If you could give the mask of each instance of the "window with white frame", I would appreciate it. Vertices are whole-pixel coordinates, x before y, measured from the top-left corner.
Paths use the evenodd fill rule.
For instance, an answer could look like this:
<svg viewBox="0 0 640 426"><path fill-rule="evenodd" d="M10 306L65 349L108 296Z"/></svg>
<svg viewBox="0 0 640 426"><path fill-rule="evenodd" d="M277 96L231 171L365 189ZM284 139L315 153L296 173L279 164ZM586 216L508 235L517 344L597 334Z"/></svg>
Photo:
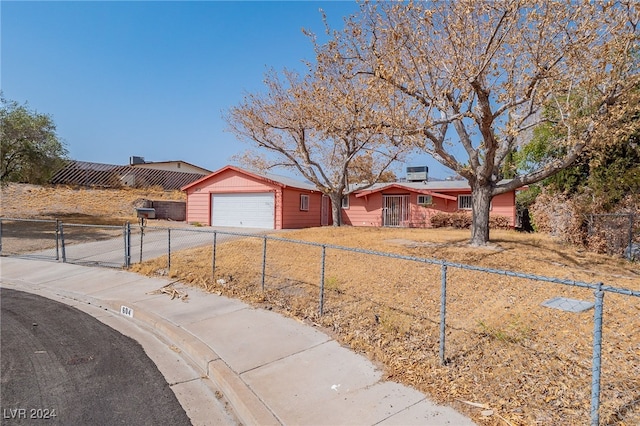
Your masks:
<svg viewBox="0 0 640 426"><path fill-rule="evenodd" d="M432 203L432 196L430 195L418 195L417 203L422 206L431 205Z"/></svg>
<svg viewBox="0 0 640 426"><path fill-rule="evenodd" d="M471 210L472 208L472 196L470 195L459 195L458 198L458 209L461 210Z"/></svg>
<svg viewBox="0 0 640 426"><path fill-rule="evenodd" d="M346 195L342 197L342 200L341 205L342 209L349 209L349 197L350 196Z"/></svg>
<svg viewBox="0 0 640 426"><path fill-rule="evenodd" d="M309 209L309 196L304 194L301 194L300 199L300 210L303 211L308 211Z"/></svg>
<svg viewBox="0 0 640 426"><path fill-rule="evenodd" d="M472 208L472 196L470 195L459 195L458 198L458 209L461 210L471 210ZM491 201L489 205L489 209L493 211L493 201Z"/></svg>

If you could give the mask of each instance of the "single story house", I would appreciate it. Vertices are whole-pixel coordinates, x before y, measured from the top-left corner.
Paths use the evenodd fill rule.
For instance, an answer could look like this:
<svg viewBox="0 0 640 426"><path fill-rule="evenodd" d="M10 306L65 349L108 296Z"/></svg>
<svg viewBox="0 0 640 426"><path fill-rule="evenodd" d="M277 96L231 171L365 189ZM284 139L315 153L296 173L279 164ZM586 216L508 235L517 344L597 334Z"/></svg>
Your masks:
<svg viewBox="0 0 640 426"><path fill-rule="evenodd" d="M415 227L424 228L431 227L431 217L438 213L448 213L470 211L472 204L470 187L466 181L421 181L419 182L404 182L380 183L366 189L353 191L343 202L342 211L343 223L355 226ZM490 215L507 217L511 226L515 226L516 208L515 191L511 191L492 198Z"/></svg>
<svg viewBox="0 0 640 426"><path fill-rule="evenodd" d="M324 197L313 185L282 176L252 172L233 166L226 166L182 188L187 194L186 222L213 226L259 228L272 229L289 229L315 227L329 224L329 216L330 206L328 197Z"/></svg>
<svg viewBox="0 0 640 426"><path fill-rule="evenodd" d="M331 225L332 221L330 199L311 184L283 176L253 172L233 166L226 166L182 188L187 194L186 221L211 226L246 227L273 229L291 229ZM431 227L431 216L441 212L450 213L471 210L471 190L466 181L407 181L403 182L380 183L368 188L353 191L343 199L341 212L344 224L355 226L394 227ZM515 226L516 213L515 190L493 197L490 215L507 217L511 226Z"/></svg>

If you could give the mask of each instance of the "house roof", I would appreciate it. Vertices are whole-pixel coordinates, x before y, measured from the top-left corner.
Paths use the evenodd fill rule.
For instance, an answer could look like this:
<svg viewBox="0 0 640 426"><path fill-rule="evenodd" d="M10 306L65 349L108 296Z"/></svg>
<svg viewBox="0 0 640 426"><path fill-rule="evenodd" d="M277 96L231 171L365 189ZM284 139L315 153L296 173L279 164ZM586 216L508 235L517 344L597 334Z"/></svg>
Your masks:
<svg viewBox="0 0 640 426"><path fill-rule="evenodd" d="M365 189L359 190L356 188L354 192L356 197L362 197L381 191L394 189L407 190L423 194L438 196L449 199L455 199L455 197L437 193L440 191L466 191L470 190L470 187L466 181L426 181L424 182L401 182L379 183Z"/></svg>
<svg viewBox="0 0 640 426"><path fill-rule="evenodd" d="M412 182L402 182L380 183L358 191L356 184L353 192L357 198L362 197L385 190L399 189L433 196L451 200L456 200L455 196L439 193L442 192L467 192L471 190L470 186L467 181L434 181ZM499 183L508 182L505 180Z"/></svg>
<svg viewBox="0 0 640 426"><path fill-rule="evenodd" d="M145 161L144 163L134 164L128 165L131 167L142 168L146 165L155 165L170 164L174 164L179 163L187 165L200 170L205 174L211 173L211 171L202 167L193 164L182 160L174 160L170 161Z"/></svg>
<svg viewBox="0 0 640 426"><path fill-rule="evenodd" d="M281 175L246 170L235 166L228 165L204 177L181 188L184 191L226 171L231 170L238 172L256 179L268 182L284 188L285 187L289 187L313 191L318 191L318 189L312 184Z"/></svg>

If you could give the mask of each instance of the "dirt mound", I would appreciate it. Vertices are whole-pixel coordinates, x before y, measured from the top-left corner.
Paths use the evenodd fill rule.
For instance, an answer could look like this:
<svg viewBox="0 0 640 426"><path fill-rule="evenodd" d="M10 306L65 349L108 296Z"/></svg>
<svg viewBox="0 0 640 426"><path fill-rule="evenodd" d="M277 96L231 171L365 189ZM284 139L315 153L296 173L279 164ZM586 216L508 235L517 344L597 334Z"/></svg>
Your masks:
<svg viewBox="0 0 640 426"><path fill-rule="evenodd" d="M58 218L68 220L72 218L79 220L83 223L94 220L101 222L106 218L114 220L136 220L135 210L145 199L160 200L185 201L186 195L180 191L165 191L160 188L134 189L105 189L83 188L64 186L43 186L11 183L1 188L2 201L0 207L0 216L16 218L44 218L49 219Z"/></svg>

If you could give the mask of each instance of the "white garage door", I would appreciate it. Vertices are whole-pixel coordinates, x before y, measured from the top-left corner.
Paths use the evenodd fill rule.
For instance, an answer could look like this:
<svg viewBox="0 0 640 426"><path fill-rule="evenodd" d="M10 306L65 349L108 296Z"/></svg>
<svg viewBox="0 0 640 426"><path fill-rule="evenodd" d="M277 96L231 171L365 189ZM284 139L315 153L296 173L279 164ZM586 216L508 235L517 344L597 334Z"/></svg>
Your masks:
<svg viewBox="0 0 640 426"><path fill-rule="evenodd" d="M274 193L248 193L246 194L212 194L212 226L240 227L274 229L274 216L275 210L274 197Z"/></svg>

